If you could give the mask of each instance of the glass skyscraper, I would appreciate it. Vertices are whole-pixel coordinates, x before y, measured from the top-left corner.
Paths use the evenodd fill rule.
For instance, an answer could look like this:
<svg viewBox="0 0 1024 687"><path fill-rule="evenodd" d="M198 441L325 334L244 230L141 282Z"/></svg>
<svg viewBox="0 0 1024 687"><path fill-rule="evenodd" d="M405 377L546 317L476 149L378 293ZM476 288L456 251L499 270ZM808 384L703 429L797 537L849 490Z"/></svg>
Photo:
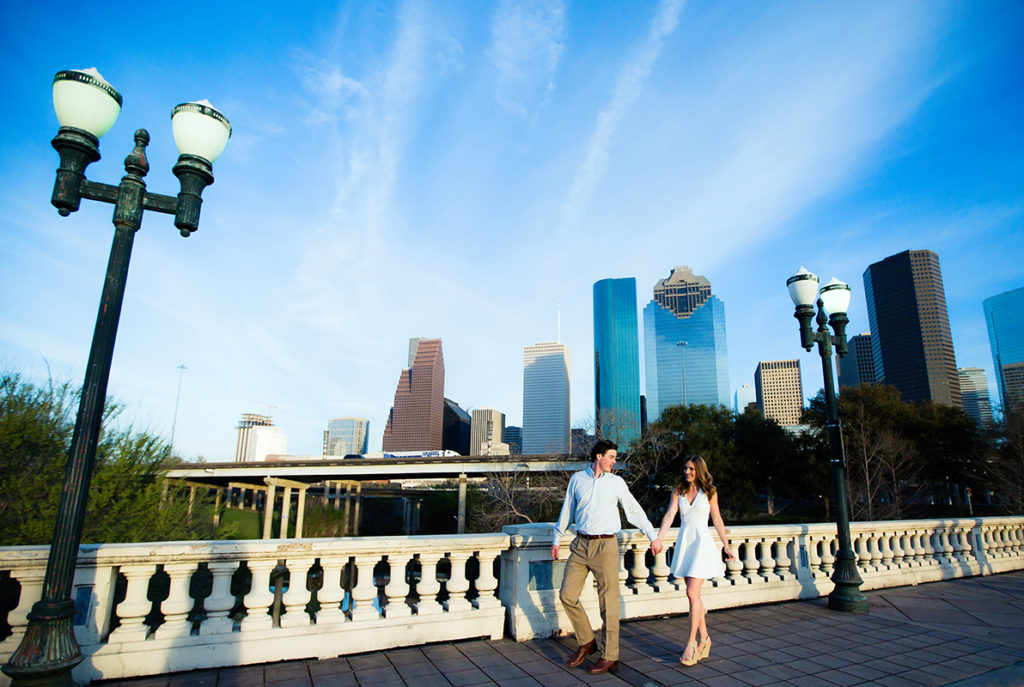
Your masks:
<svg viewBox="0 0 1024 687"><path fill-rule="evenodd" d="M355 417L341 417L330 420L325 438L324 456L343 457L350 454L363 454L368 453L369 419Z"/></svg>
<svg viewBox="0 0 1024 687"><path fill-rule="evenodd" d="M1024 386L1020 385L1021 367L1024 362L1024 286L986 299L983 304L999 391L1004 413L1024 410Z"/></svg>
<svg viewBox="0 0 1024 687"><path fill-rule="evenodd" d="M524 351L522 453L535 455L552 454L569 454L571 449L570 433L570 355L566 345L554 342L545 342L526 347Z"/></svg>
<svg viewBox="0 0 1024 687"><path fill-rule="evenodd" d="M724 302L711 293L711 284L704 276L695 276L688 266L674 268L668 278L659 281L654 288L654 299L644 308L646 391L648 410L653 421L658 419L666 407L682 404L730 405Z"/></svg>
<svg viewBox="0 0 1024 687"><path fill-rule="evenodd" d="M598 280L593 286L594 332L595 419L599 436L614 441L622 447L631 446L640 436L639 340L635 278L609 279Z"/></svg>

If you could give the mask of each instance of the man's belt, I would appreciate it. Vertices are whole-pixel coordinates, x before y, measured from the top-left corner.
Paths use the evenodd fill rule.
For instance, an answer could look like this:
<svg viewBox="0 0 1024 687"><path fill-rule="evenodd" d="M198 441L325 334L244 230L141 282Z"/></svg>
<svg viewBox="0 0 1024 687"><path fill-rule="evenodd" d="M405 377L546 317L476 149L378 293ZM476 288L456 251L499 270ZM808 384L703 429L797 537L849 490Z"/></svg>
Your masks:
<svg viewBox="0 0 1024 687"><path fill-rule="evenodd" d="M598 534L594 535L581 533L578 532L576 535L584 539L590 540L597 539L614 538L617 536L614 534Z"/></svg>

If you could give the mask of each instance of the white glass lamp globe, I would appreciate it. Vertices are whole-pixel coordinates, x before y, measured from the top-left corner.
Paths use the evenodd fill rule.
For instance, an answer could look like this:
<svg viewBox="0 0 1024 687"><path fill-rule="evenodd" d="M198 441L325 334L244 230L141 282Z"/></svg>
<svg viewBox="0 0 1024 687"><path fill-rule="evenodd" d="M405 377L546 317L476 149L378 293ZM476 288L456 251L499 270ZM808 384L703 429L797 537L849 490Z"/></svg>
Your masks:
<svg viewBox="0 0 1024 687"><path fill-rule="evenodd" d="M851 297L851 291L849 285L833 277L826 285L821 288L820 295L825 310L829 315L843 314L847 313Z"/></svg>
<svg viewBox="0 0 1024 687"><path fill-rule="evenodd" d="M87 131L98 139L102 137L113 125L121 111L122 97L100 74L95 68L76 70L66 70L58 72L54 77L52 90L55 112L62 127L71 127Z"/></svg>
<svg viewBox="0 0 1024 687"><path fill-rule="evenodd" d="M805 305L809 306L813 305L816 301L818 290L819 281L816 275L801 267L799 271L787 280L787 285L789 292L795 306Z"/></svg>
<svg viewBox="0 0 1024 687"><path fill-rule="evenodd" d="M180 154L199 156L212 164L223 150L231 134L231 127L228 119L208 102L207 100L180 104L172 109L172 126L174 139Z"/></svg>

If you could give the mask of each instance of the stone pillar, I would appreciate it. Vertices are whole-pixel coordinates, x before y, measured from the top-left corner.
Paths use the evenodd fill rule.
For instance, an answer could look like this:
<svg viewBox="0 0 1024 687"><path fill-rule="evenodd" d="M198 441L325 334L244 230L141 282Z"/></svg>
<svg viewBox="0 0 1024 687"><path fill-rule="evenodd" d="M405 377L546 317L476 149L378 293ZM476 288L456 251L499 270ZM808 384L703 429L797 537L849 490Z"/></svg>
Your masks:
<svg viewBox="0 0 1024 687"><path fill-rule="evenodd" d="M251 489L251 510L256 512L257 508L257 503L261 490Z"/></svg>
<svg viewBox="0 0 1024 687"><path fill-rule="evenodd" d="M264 518L262 539L270 539L272 535L272 526L273 514L275 506L275 486L272 484L267 487L266 497L263 508Z"/></svg>
<svg viewBox="0 0 1024 687"><path fill-rule="evenodd" d="M353 525L352 530L354 536L359 536L360 513L361 509L361 483L356 485L356 490Z"/></svg>
<svg viewBox="0 0 1024 687"><path fill-rule="evenodd" d="M193 509L195 498L196 486L189 486L189 500L187 512L190 516Z"/></svg>
<svg viewBox="0 0 1024 687"><path fill-rule="evenodd" d="M305 511L306 488L299 488L297 508L295 538L303 538L304 511Z"/></svg>
<svg viewBox="0 0 1024 687"><path fill-rule="evenodd" d="M422 499L416 499L414 506L414 520L413 533L418 535L420 527L420 522Z"/></svg>
<svg viewBox="0 0 1024 687"><path fill-rule="evenodd" d="M466 502L467 477L465 473L459 474L458 487L458 507L457 530L458 534L465 534Z"/></svg>
<svg viewBox="0 0 1024 687"><path fill-rule="evenodd" d="M284 488L282 502L282 512L279 536L280 539L288 539L288 528L290 517L291 505L292 487L286 486Z"/></svg>
<svg viewBox="0 0 1024 687"><path fill-rule="evenodd" d="M220 511L222 496L222 489L218 488L215 491L215 506L213 516L213 525L215 529L219 526L221 514ZM229 492L229 499L230 497L230 490Z"/></svg>
<svg viewBox="0 0 1024 687"><path fill-rule="evenodd" d="M336 511L340 508L341 496L341 490L342 482L335 482L334 499L334 507ZM346 485L346 495L349 488ZM347 497L346 499L346 507L347 505Z"/></svg>
<svg viewBox="0 0 1024 687"><path fill-rule="evenodd" d="M348 535L351 530L350 521L351 485L345 485L345 500L343 520L343 536ZM340 497L340 488L338 494Z"/></svg>

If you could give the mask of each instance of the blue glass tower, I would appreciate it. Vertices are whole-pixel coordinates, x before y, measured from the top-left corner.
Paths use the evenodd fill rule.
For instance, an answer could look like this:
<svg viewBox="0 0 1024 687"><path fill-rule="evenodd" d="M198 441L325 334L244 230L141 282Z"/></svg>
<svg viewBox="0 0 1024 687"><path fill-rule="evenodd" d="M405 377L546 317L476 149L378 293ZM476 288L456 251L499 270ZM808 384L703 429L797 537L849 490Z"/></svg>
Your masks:
<svg viewBox="0 0 1024 687"><path fill-rule="evenodd" d="M986 299L983 304L998 386L1004 413L1024 410L1024 388L1020 383L1021 376L1020 371L1024 361L1024 286Z"/></svg>
<svg viewBox="0 0 1024 687"><path fill-rule="evenodd" d="M609 279L598 280L593 286L595 391L595 411L597 428L600 436L616 442L622 447L628 447L640 437L639 340L635 278Z"/></svg>
<svg viewBox="0 0 1024 687"><path fill-rule="evenodd" d="M730 405L724 303L711 293L710 283L704 276L695 276L689 267L675 267L667 279L661 280L654 287L654 299L644 308L646 390L648 411L653 419L658 419L666 407L682 404Z"/></svg>

